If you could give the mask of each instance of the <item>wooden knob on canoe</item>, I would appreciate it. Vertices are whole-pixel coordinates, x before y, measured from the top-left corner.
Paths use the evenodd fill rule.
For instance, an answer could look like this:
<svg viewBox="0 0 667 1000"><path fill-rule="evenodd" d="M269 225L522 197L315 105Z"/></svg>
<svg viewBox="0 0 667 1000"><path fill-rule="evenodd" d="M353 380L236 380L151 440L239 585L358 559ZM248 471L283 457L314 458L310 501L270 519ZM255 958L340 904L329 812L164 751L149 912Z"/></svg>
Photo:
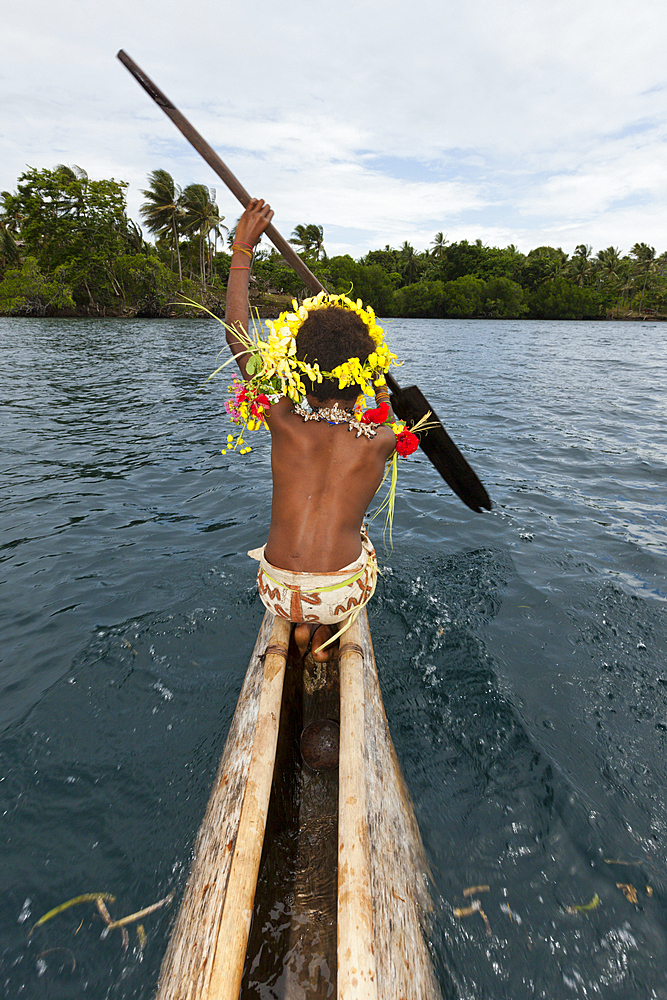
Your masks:
<svg viewBox="0 0 667 1000"><path fill-rule="evenodd" d="M339 726L335 721L327 719L313 721L303 730L300 741L300 749L303 760L314 770L329 770L338 768L339 756Z"/></svg>

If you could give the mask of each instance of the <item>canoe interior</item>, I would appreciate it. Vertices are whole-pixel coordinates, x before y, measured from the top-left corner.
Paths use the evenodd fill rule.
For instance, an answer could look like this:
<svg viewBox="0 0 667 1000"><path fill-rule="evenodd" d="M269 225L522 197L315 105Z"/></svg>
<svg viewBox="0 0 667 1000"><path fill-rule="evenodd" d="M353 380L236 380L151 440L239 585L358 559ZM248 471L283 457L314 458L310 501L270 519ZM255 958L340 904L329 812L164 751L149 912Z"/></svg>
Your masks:
<svg viewBox="0 0 667 1000"><path fill-rule="evenodd" d="M313 721L327 719L339 723L339 684L337 660L317 665L309 655L302 662L292 641L285 674L277 750L267 823L241 991L241 998L328 998L336 995L338 777L338 769L315 770L305 763L300 752L300 734Z"/></svg>

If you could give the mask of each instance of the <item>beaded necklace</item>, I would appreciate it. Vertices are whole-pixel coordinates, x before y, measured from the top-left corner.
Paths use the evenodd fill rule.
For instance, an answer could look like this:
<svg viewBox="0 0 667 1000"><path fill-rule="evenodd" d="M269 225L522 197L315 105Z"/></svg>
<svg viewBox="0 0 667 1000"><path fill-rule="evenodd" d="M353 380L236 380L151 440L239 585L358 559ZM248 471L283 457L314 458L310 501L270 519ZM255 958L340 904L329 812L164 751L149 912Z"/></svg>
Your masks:
<svg viewBox="0 0 667 1000"><path fill-rule="evenodd" d="M359 422L352 412L347 410L341 410L336 403L333 407L324 407L308 410L301 403L296 403L292 412L301 417L305 422L310 421L325 422L331 425L347 424L350 431L356 431L356 437L363 435L370 439L376 436L379 424L366 424Z"/></svg>

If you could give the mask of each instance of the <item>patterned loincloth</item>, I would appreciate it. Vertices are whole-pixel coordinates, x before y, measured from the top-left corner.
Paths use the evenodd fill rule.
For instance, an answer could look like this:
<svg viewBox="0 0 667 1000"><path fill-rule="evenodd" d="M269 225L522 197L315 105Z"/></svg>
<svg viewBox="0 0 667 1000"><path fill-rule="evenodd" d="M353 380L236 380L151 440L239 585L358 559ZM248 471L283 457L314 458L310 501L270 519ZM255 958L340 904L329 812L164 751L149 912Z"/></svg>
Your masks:
<svg viewBox="0 0 667 1000"><path fill-rule="evenodd" d="M310 622L324 624L340 623L351 614L356 618L359 612L369 601L375 590L377 578L377 563L375 551L364 526L361 531L362 552L359 559L337 571L326 573L299 573L275 567L264 558L265 546L249 551L248 555L260 562L257 578L259 594L264 605L271 613L295 623Z"/></svg>

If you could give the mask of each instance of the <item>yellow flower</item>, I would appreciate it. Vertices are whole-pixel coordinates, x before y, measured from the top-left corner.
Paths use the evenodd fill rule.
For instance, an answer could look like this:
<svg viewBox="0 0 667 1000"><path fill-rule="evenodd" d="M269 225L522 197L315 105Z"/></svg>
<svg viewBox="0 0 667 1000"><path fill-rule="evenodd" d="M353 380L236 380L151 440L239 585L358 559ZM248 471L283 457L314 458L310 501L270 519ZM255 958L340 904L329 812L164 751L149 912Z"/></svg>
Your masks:
<svg viewBox="0 0 667 1000"><path fill-rule="evenodd" d="M344 294L332 294L322 291L316 295L307 298L300 304L293 299L291 310L285 310L274 320L265 320L265 340L261 338L258 326L248 333L246 346L253 362L250 366L251 375L246 381L248 400L237 405L232 419L244 429L233 447L243 454L248 452L242 435L245 430L254 431L267 424L265 420L255 417L251 411L252 400L259 394L267 394L275 402L282 395L296 402L302 402L308 390L325 379L336 381L341 389L356 385L360 393L357 409L361 411L365 396L373 397L375 386L387 384L383 374L398 360L385 343L382 328L377 324L374 310L369 306L365 308L361 299L353 300ZM374 348L369 357L362 362L358 357L350 358L330 372L322 371L319 364L297 360L297 337L300 329L312 311L335 306L354 312L362 320L372 339ZM228 447L232 447L233 437L228 435Z"/></svg>

